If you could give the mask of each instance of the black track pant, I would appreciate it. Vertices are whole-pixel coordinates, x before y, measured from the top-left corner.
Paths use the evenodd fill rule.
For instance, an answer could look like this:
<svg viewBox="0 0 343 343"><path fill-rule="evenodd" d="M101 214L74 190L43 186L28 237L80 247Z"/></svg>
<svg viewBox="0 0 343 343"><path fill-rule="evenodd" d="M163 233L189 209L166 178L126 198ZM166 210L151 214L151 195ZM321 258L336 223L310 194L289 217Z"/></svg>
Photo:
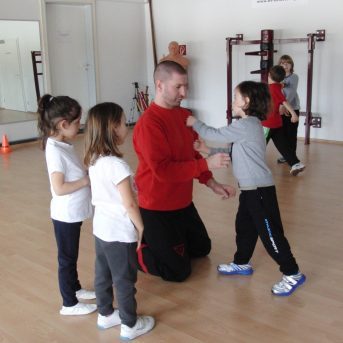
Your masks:
<svg viewBox="0 0 343 343"><path fill-rule="evenodd" d="M140 208L141 213L144 225L144 231L142 248L138 252L139 269L154 275L161 276L164 280L181 282L186 279L191 273L191 258L196 257L202 257L208 255L211 249L211 242L206 229L193 203L184 209L172 211L156 211Z"/></svg>
<svg viewBox="0 0 343 343"><path fill-rule="evenodd" d="M266 250L279 266L282 273L288 275L292 275L297 273L299 269L295 259L292 254L289 244L284 234L277 199L275 187L272 186L255 189L257 190L242 191L239 200L239 207L236 219L236 238L237 250L234 257L234 263L239 264L247 264L250 260L254 251L258 237L260 237Z"/></svg>
<svg viewBox="0 0 343 343"><path fill-rule="evenodd" d="M266 139L267 144L271 138L272 139L274 143L275 146L280 153L286 160L290 167L299 162L300 162L296 154L296 153L291 147L290 143L285 135L283 128L284 127L279 127L281 128L274 128L270 129Z"/></svg>
<svg viewBox="0 0 343 343"><path fill-rule="evenodd" d="M290 148L293 153L296 154L297 142L297 136L299 121L295 123L291 123L291 117L289 116L282 115L283 124L282 129L286 138L286 139L289 143ZM295 110L296 113L299 117L299 110Z"/></svg>

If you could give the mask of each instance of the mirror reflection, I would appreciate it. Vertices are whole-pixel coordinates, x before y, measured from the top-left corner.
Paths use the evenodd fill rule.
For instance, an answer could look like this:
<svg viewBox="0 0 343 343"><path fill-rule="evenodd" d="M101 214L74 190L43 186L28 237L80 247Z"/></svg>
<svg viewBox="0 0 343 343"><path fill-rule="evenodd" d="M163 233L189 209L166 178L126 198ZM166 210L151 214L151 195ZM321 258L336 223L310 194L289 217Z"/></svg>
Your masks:
<svg viewBox="0 0 343 343"><path fill-rule="evenodd" d="M41 57L40 53L41 49L39 29L39 23L35 21L24 21L0 20L0 112L1 116L7 116L9 121L18 115L17 111L24 112L36 112L37 106L37 98L40 94L44 94Z"/></svg>

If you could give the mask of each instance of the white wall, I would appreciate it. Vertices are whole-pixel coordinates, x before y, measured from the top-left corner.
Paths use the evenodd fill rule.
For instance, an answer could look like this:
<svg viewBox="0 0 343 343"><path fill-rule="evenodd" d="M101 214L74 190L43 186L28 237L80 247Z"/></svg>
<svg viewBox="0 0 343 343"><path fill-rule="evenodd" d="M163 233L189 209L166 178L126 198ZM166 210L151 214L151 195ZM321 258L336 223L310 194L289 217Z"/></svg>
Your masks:
<svg viewBox="0 0 343 343"><path fill-rule="evenodd" d="M218 127L226 124L226 37L233 37L238 33L243 33L245 40L260 39L260 30L265 29L273 29L275 38L306 38L307 33L312 33L319 29L326 29L326 41L316 43L314 60L312 112L322 116L322 129L311 129L311 137L321 139L343 141L343 118L341 114L343 106L343 98L341 94L343 87L343 66L342 62L343 52L343 26L342 22L343 4L342 0L300 0L282 3L275 7L267 7L253 8L251 0L159 0L153 2L157 49L159 58L166 52L168 44L172 39L187 45L187 56L192 63L189 70L190 80L190 88L188 104L199 116L209 124ZM305 111L307 67L307 43L276 46L279 51L275 56L275 64L280 54L288 53L294 58L296 71L300 78L299 91L302 109ZM234 47L234 85L245 79L258 79L258 76L249 74L250 70L259 69L259 57L244 56L244 51L260 50L258 46L251 45L246 47ZM299 124L299 136L304 136L304 126Z"/></svg>
<svg viewBox="0 0 343 343"><path fill-rule="evenodd" d="M146 86L147 74L146 67L147 63L145 22L146 0L84 0L89 3L95 3L95 16L96 22L95 33L95 43L98 48L98 83L99 87L98 102L103 101L114 101L120 104L124 109L128 118L130 115L130 109L134 92L133 82L138 82L142 88ZM41 0L0 0L0 19L21 20L41 20L40 7ZM82 0L56 0L59 2L82 3ZM37 133L33 132L27 132L28 138L33 137ZM40 29L43 25L40 21Z"/></svg>
<svg viewBox="0 0 343 343"><path fill-rule="evenodd" d="M142 90L146 85L147 76L146 65L147 63L145 21L145 6L143 1L121 1L97 0L96 5L97 40L99 55L99 67L100 97L99 101L113 101L122 106L128 119L130 118L130 109L134 92L133 82L138 82Z"/></svg>
<svg viewBox="0 0 343 343"><path fill-rule="evenodd" d="M169 41L176 40L187 45L187 57L191 60L190 73L190 90L188 106L194 109L202 119L214 126L226 125L226 37L234 36L238 33L243 33L245 39L259 39L261 29L275 29L275 38L285 38L306 37L307 33L314 32L318 29L326 29L327 35L326 41L316 44L314 60L313 112L321 114L323 122L321 129L311 129L311 137L323 139L343 141L343 117L341 113L343 106L343 98L341 94L343 87L343 66L341 62L343 55L343 25L341 21L343 2L339 0L303 0L291 1L296 4L291 7L264 9L253 8L251 0L154 0L153 4L158 58L166 53ZM145 37L145 31L150 32L146 0L96 0L97 37L99 66L100 101L116 101L123 106L128 115L133 89L131 83L135 81L152 86L152 60L150 36ZM40 20L39 0L0 0L0 19L25 20ZM299 91L302 102L302 110L305 110L305 98L307 55L306 44L281 46L277 56L282 53L290 53L295 61L295 68L300 77ZM254 50L253 45L246 48L234 46L234 58L235 62L234 85L245 78L256 79L249 71L258 68L260 58L244 56L244 50ZM299 134L304 135L303 125L300 125Z"/></svg>
<svg viewBox="0 0 343 343"><path fill-rule="evenodd" d="M40 16L39 11L39 4L38 0L0 0L0 19L19 20L39 20Z"/></svg>

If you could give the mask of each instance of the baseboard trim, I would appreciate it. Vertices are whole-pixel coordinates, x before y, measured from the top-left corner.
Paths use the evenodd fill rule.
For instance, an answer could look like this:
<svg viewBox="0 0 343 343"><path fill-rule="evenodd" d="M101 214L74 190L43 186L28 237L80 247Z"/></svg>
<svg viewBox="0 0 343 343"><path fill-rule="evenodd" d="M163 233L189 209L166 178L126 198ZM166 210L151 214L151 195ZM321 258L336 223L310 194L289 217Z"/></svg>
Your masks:
<svg viewBox="0 0 343 343"><path fill-rule="evenodd" d="M339 145L343 145L343 141L331 140L322 139L316 138L310 138L310 143L313 142L317 143L334 144ZM299 142L300 141L304 141L306 139L303 137L298 137Z"/></svg>
<svg viewBox="0 0 343 343"><path fill-rule="evenodd" d="M19 140L11 141L9 142L11 146L12 145L21 144L37 141L38 139L36 136L35 138L31 138ZM1 147L3 145L1 144L0 144Z"/></svg>

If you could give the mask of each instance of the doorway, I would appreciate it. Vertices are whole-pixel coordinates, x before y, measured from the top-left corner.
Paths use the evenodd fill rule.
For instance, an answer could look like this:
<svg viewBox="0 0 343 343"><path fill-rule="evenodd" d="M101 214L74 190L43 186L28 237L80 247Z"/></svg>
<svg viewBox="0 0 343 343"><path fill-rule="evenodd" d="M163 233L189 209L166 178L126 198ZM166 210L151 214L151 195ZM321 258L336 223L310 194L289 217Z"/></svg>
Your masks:
<svg viewBox="0 0 343 343"><path fill-rule="evenodd" d="M96 86L93 39L92 16L92 9L90 4L81 4L75 5L51 3L46 3L46 24L48 48L50 72L51 88L51 93L56 96L59 95L67 95L77 100L83 108L83 114L80 122L85 123L87 110L92 106L96 104Z"/></svg>
<svg viewBox="0 0 343 343"><path fill-rule="evenodd" d="M0 107L10 110L26 111L24 94L23 77L22 68L20 58L20 51L18 41L18 39L4 39L0 41L0 92L1 96L0 101Z"/></svg>

